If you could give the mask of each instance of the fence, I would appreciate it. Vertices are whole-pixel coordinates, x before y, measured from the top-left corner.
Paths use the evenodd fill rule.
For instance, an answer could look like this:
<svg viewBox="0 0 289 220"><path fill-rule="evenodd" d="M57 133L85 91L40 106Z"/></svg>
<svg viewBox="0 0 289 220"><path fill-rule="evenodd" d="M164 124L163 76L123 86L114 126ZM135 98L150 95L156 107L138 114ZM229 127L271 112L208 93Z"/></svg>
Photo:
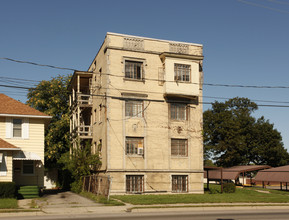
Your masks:
<svg viewBox="0 0 289 220"><path fill-rule="evenodd" d="M99 175L90 175L92 176L87 176L83 177L83 191L85 191L93 193L97 195L101 195L107 197L105 198L109 198L110 186L110 184L111 180L109 176Z"/></svg>

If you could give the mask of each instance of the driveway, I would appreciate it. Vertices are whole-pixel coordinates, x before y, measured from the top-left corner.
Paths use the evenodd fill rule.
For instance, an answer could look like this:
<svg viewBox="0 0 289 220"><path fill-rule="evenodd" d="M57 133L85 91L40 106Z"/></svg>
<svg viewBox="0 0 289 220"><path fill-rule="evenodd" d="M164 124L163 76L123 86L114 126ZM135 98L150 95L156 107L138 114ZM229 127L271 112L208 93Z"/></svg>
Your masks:
<svg viewBox="0 0 289 220"><path fill-rule="evenodd" d="M67 192L61 192L56 194L48 195L47 194L42 197L38 199L34 199L35 203L34 206L40 208L44 213L51 214L70 214L87 213L94 212L94 210L102 207L104 205L95 202L89 199L83 197L79 195L69 191Z"/></svg>

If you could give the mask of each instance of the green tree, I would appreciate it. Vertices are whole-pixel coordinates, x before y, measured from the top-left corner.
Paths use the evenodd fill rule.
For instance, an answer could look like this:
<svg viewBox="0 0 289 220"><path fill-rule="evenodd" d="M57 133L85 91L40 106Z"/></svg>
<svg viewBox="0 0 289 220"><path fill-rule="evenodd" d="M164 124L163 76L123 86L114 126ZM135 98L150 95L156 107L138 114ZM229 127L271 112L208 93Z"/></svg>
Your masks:
<svg viewBox="0 0 289 220"><path fill-rule="evenodd" d="M101 162L98 154L91 154L91 145L88 141L84 143L79 144L79 139L76 148L72 148L71 147L70 152L63 154L60 160L62 164L64 164L63 170L67 170L72 174L73 180L72 186L72 190L78 193L81 191L82 187L82 177L90 175L97 172L101 166Z"/></svg>
<svg viewBox="0 0 289 220"><path fill-rule="evenodd" d="M62 154L69 151L69 143L70 145L69 136L69 95L67 90L71 77L70 75L64 76L59 75L59 76L53 78L49 81L44 80L39 83L36 87L29 90L27 97L28 99L27 104L34 108L53 117L45 132L45 166L48 168L58 168L63 165L58 162Z"/></svg>
<svg viewBox="0 0 289 220"><path fill-rule="evenodd" d="M253 112L258 109L258 105L246 98L241 98L237 97L224 102L216 102L212 104L212 108L204 112L204 134L205 160L212 158L215 160L217 165L227 167L237 165L260 164L264 164L274 166L279 166L287 164L289 161L289 155L283 145L281 135L268 120L265 120L264 117L257 119L252 116Z"/></svg>

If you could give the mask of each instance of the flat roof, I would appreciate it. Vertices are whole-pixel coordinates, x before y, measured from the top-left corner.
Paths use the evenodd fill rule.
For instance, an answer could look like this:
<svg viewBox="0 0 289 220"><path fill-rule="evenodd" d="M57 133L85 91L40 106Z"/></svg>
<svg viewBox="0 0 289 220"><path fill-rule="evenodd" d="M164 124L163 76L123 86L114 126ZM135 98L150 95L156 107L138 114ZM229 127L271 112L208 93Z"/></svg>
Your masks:
<svg viewBox="0 0 289 220"><path fill-rule="evenodd" d="M185 42L177 41L167 40L152 38L145 37L132 35L123 34L110 32L107 32L107 35L112 35L125 37L140 38L138 39L150 40L154 41L167 42L175 43L184 44L195 46L199 46L201 47L204 45L200 44Z"/></svg>

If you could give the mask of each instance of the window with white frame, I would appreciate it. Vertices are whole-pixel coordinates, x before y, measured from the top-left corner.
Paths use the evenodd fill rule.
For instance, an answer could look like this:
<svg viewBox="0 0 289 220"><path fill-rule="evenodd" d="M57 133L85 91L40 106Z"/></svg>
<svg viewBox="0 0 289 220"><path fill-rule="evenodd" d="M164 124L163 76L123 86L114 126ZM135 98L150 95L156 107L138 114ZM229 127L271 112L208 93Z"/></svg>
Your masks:
<svg viewBox="0 0 289 220"><path fill-rule="evenodd" d="M137 61L125 60L125 78L139 80L143 79L143 62L139 61Z"/></svg>
<svg viewBox="0 0 289 220"><path fill-rule="evenodd" d="M125 116L130 117L143 117L143 101L127 100L125 102Z"/></svg>
<svg viewBox="0 0 289 220"><path fill-rule="evenodd" d="M174 68L174 79L175 81L186 82L190 82L191 66L189 65L183 64L179 64L175 63Z"/></svg>
<svg viewBox="0 0 289 220"><path fill-rule="evenodd" d="M34 161L32 160L23 160L22 163L22 174L25 175L33 175L34 173Z"/></svg>
<svg viewBox="0 0 289 220"><path fill-rule="evenodd" d="M172 192L174 192L179 193L188 192L188 176L186 175L172 175Z"/></svg>
<svg viewBox="0 0 289 220"><path fill-rule="evenodd" d="M7 167L6 158L7 160L6 152L1 152L0 155L1 159L0 166L0 176L7 176Z"/></svg>
<svg viewBox="0 0 289 220"><path fill-rule="evenodd" d="M141 155L141 157L144 153L144 138L142 137L126 137L126 155Z"/></svg>
<svg viewBox="0 0 289 220"><path fill-rule="evenodd" d="M6 120L6 138L25 139L29 139L29 119L27 118L11 118L7 117Z"/></svg>
<svg viewBox="0 0 289 220"><path fill-rule="evenodd" d="M175 120L187 120L188 118L188 109L186 104L172 103L170 103L170 119Z"/></svg>
<svg viewBox="0 0 289 220"><path fill-rule="evenodd" d="M13 119L13 137L22 137L22 119Z"/></svg>
<svg viewBox="0 0 289 220"><path fill-rule="evenodd" d="M186 139L171 139L171 155L174 156L180 156L184 157L188 156L188 140Z"/></svg>
<svg viewBox="0 0 289 220"><path fill-rule="evenodd" d="M142 193L144 190L144 176L142 175L127 175L126 178L126 192L129 193Z"/></svg>

